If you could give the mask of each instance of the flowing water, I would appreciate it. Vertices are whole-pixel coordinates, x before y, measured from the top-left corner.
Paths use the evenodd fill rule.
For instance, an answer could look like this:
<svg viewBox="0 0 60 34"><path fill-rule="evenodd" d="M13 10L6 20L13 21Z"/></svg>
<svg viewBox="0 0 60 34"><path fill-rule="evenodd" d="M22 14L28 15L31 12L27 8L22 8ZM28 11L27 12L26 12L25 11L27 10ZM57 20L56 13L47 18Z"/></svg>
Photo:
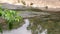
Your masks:
<svg viewBox="0 0 60 34"><path fill-rule="evenodd" d="M22 23L22 24L20 23L22 26L19 25L20 25L15 23L16 25L13 25L16 26L16 29L13 29L9 31L9 30L5 30L5 31L3 31L3 34L60 34L60 13L58 12L58 13L53 13L58 10L52 11L51 12L45 12L45 11L42 12L41 10L37 10L37 9L31 9L32 11L28 11L26 12L26 11L20 11L21 13L19 15L22 16L24 18L24 23ZM2 8L8 8L8 9L21 9L22 10L26 9L27 8L28 9L29 7L23 7L23 6L15 6L10 4L7 4L5 3L5 4L3 4ZM36 13L35 11L37 11ZM33 12L34 11L34 12ZM18 25L19 25L19 26ZM18 27L17 27L18 26ZM1 33L0 33L1 34Z"/></svg>
<svg viewBox="0 0 60 34"><path fill-rule="evenodd" d="M31 31L29 30L27 30L27 26L29 25L29 20L28 19L24 19L25 23L24 25L16 29L14 29L10 31L4 31L3 34L31 34Z"/></svg>
<svg viewBox="0 0 60 34"><path fill-rule="evenodd" d="M25 23L25 24L17 29L14 29L10 31L4 31L3 34L32 34L31 30L27 30L27 28L29 25L29 19L24 19ZM40 34L45 34L46 30L45 30Z"/></svg>
<svg viewBox="0 0 60 34"><path fill-rule="evenodd" d="M17 28L17 29L13 29L9 31L9 30L3 31L3 34L60 34L60 14L59 13L48 13L48 12L44 12L44 13L43 12L40 12L40 13L39 12L33 12L34 13L34 15L38 15L38 16L35 16L30 18L26 18L24 19L24 24L22 24L22 26ZM22 15L24 14L24 15L27 15L27 16L30 15L30 16L33 15L33 14L28 13L28 15L27 15L27 13L26 14L24 13ZM35 14L36 13L36 14ZM38 15L39 14L39 15Z"/></svg>

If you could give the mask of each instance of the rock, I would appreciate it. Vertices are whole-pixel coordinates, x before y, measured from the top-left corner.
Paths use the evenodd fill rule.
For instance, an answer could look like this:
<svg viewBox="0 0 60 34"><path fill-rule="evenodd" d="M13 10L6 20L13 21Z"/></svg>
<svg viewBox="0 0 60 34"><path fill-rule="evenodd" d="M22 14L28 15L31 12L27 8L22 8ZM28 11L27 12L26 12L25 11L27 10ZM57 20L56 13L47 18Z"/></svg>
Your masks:
<svg viewBox="0 0 60 34"><path fill-rule="evenodd" d="M39 12L27 11L20 11L20 14L17 15L24 17L22 18L27 18L38 17L42 15L44 16L49 15L51 14L44 12Z"/></svg>
<svg viewBox="0 0 60 34"><path fill-rule="evenodd" d="M50 8L60 8L60 1L58 0L0 0L0 3L6 3L18 5L24 5L23 2L27 5L25 6L32 6L39 7L43 7L48 6ZM31 5L29 4L33 3L33 5Z"/></svg>
<svg viewBox="0 0 60 34"><path fill-rule="evenodd" d="M0 7L7 9L16 9L14 10L18 9L23 10L30 8L31 7L27 7L22 5L16 5L5 3L0 3L2 6Z"/></svg>
<svg viewBox="0 0 60 34"><path fill-rule="evenodd" d="M58 0L36 0L38 1L34 0L3 0L5 1L1 0L0 1L0 5L2 5L2 8L13 9L17 10L15 9L23 10L33 9L37 9L45 11L48 11L53 12L51 11L55 12L59 12L60 10L60 1ZM24 1L25 5L23 3ZM32 2L32 6L31 4ZM23 2L22 3L22 1L23 1Z"/></svg>

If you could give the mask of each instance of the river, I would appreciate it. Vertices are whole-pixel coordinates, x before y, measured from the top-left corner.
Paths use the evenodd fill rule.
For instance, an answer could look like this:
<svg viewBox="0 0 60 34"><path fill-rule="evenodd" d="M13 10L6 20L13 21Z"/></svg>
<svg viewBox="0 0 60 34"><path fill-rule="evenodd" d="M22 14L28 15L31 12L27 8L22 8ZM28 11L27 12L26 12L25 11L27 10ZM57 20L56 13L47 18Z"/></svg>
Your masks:
<svg viewBox="0 0 60 34"><path fill-rule="evenodd" d="M4 31L3 34L32 34L31 30L27 30L27 28L29 24L29 19L24 19L25 23L26 24L24 24L20 27L18 29L14 29L10 31ZM46 30L41 33L41 34L45 34Z"/></svg>
<svg viewBox="0 0 60 34"><path fill-rule="evenodd" d="M44 12L21 12L20 17L21 15L24 19L24 24L22 24L22 26L15 29L9 30L11 31L7 30L3 31L3 34L60 34L60 13L56 13ZM27 19L27 17L28 17L28 18ZM31 17L31 18L30 19L30 17Z"/></svg>

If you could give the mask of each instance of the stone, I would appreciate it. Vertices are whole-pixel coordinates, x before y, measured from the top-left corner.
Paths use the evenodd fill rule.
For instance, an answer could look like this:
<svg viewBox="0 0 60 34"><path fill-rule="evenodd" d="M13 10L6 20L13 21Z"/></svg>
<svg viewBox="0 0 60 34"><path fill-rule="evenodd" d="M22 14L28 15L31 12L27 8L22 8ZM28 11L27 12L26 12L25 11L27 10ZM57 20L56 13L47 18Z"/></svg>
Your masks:
<svg viewBox="0 0 60 34"><path fill-rule="evenodd" d="M60 1L59 0L0 0L0 5L2 5L3 8L8 8L8 9L22 9L24 10L30 8L30 7L37 8L45 11L54 11L55 12L55 11L60 11ZM30 4L33 3L33 5ZM24 2L24 5L23 2ZM48 6L46 7L46 6ZM48 7L48 8L47 7ZM46 9L47 8L47 9Z"/></svg>
<svg viewBox="0 0 60 34"><path fill-rule="evenodd" d="M48 6L49 8L60 8L60 1L59 0L0 0L0 3L10 3L10 4L15 4L15 5L23 5L23 2L25 2L26 3L26 6L30 6L31 3L33 3L33 5L32 6L34 6L34 5L38 7L45 7L45 6ZM23 2L22 1L23 1Z"/></svg>

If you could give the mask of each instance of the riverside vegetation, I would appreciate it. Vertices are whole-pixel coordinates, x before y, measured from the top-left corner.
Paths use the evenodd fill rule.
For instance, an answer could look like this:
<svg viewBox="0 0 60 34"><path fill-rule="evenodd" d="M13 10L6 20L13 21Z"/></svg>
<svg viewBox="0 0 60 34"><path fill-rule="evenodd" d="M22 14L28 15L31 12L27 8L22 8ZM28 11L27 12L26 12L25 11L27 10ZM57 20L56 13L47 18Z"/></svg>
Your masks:
<svg viewBox="0 0 60 34"><path fill-rule="evenodd" d="M22 17L17 14L19 13L13 10L3 9L0 7L0 31L2 34L4 29L10 30L17 27L18 23L20 26L19 22L20 24L23 20Z"/></svg>

